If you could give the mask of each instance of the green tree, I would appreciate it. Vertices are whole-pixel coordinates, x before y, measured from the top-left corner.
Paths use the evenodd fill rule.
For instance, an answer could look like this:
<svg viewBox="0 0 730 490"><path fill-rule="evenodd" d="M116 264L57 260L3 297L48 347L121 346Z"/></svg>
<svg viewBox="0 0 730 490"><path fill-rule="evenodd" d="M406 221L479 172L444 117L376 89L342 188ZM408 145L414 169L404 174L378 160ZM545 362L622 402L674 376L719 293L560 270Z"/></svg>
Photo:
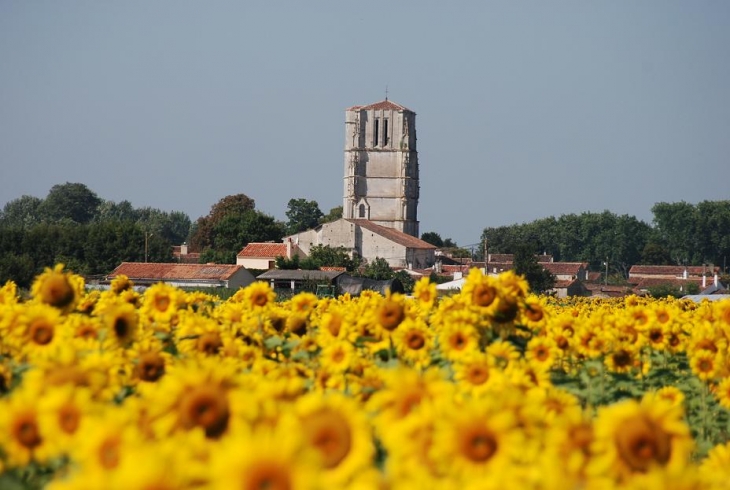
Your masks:
<svg viewBox="0 0 730 490"><path fill-rule="evenodd" d="M392 277L399 280L403 286L404 294L410 294L414 291L415 281L409 273L404 270L399 271L394 273Z"/></svg>
<svg viewBox="0 0 730 490"><path fill-rule="evenodd" d="M224 218L232 216L239 216L251 211L255 210L255 201L244 194L228 195L212 206L208 215L197 220L191 231L190 245L192 250L203 251L208 248L214 248L215 235L217 226Z"/></svg>
<svg viewBox="0 0 730 490"><path fill-rule="evenodd" d="M319 220L319 224L322 224L335 221L343 217L343 206L340 205L330 209L330 211Z"/></svg>
<svg viewBox="0 0 730 490"><path fill-rule="evenodd" d="M539 265L534 248L526 244L521 244L514 249L514 273L524 276L529 284L532 291L538 294L543 293L555 287L555 278L550 272Z"/></svg>
<svg viewBox="0 0 730 490"><path fill-rule="evenodd" d="M316 263L318 267L343 267L348 271L352 272L358 268L361 262L360 257L351 258L347 250L343 247L334 247L327 245L315 245L310 250L309 256L312 261Z"/></svg>
<svg viewBox="0 0 730 490"><path fill-rule="evenodd" d="M24 195L19 198L8 202L0 213L0 227L28 227L39 223L39 216L38 209L44 200L33 196Z"/></svg>
<svg viewBox="0 0 730 490"><path fill-rule="evenodd" d="M434 232L426 232L421 235L421 240L426 242L437 247L438 248L442 248L444 245L444 241L438 233Z"/></svg>
<svg viewBox="0 0 730 490"><path fill-rule="evenodd" d="M696 231L696 213L693 205L682 201L683 202L672 203L658 202L652 208L654 219L655 229L663 245L669 252L672 262L679 265L690 264L695 261L695 253L698 247L695 241Z"/></svg>
<svg viewBox="0 0 730 490"><path fill-rule="evenodd" d="M85 185L80 183L67 183L54 185L50 190L47 196L39 206L38 211L42 218L50 222L58 222L65 219L82 224L89 223L95 216L102 201L98 196Z"/></svg>
<svg viewBox="0 0 730 490"><path fill-rule="evenodd" d="M378 257L377 257L372 261L364 266L361 276L377 280L387 280L393 278L394 274L386 259Z"/></svg>
<svg viewBox="0 0 730 490"><path fill-rule="evenodd" d="M648 265L671 265L672 263L669 253L661 244L654 242L648 242L642 251L641 260L641 264Z"/></svg>
<svg viewBox="0 0 730 490"><path fill-rule="evenodd" d="M316 227L319 223L321 218L324 216L316 201L300 198L298 199L290 199L287 206L286 216L288 219L286 226L286 233L290 235Z"/></svg>

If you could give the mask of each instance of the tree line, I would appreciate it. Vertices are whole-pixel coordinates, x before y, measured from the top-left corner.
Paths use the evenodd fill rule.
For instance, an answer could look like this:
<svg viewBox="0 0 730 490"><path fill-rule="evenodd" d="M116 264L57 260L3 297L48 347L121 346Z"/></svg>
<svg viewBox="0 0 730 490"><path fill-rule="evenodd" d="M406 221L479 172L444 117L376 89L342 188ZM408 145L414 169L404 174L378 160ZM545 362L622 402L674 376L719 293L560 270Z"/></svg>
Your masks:
<svg viewBox="0 0 730 490"><path fill-rule="evenodd" d="M704 201L695 205L683 201L674 203L659 202L652 207L653 226L630 215L618 215L610 212L571 214L540 219L527 223L485 228L481 236L482 241L486 240L489 253L513 253L521 246L528 245L534 253L544 253L552 255L556 261L589 262L591 270L604 270L607 263L611 273L617 273L627 278L630 267L635 264L656 265L695 265L712 264L725 269L730 255L730 201Z"/></svg>
<svg viewBox="0 0 730 490"><path fill-rule="evenodd" d="M287 221L283 222L255 208L255 201L244 194L226 196L212 206L210 212L193 223L186 213L176 211L168 212L149 207L136 208L127 200L116 202L101 198L83 183L66 183L53 186L45 198L25 195L8 202L0 212L0 285L12 279L20 286L27 288L34 277L48 267L61 262L75 272L88 276L108 274L122 262L172 262L172 246L188 242L189 250L200 252L200 262L235 263L237 253L249 242L281 241L283 237L342 217L342 207L337 207L324 214L316 202L303 199L291 199L287 206Z"/></svg>

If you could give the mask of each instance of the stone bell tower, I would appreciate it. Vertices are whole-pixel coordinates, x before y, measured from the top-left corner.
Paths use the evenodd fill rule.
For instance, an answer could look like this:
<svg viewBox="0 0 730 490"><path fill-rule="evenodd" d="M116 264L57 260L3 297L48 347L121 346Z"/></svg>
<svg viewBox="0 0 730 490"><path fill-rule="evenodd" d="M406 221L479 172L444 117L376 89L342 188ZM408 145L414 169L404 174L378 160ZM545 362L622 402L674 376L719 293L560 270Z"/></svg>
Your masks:
<svg viewBox="0 0 730 490"><path fill-rule="evenodd" d="M365 106L354 106L346 109L345 133L343 217L347 219L367 219L381 225L396 229L419 238L419 222L417 216L419 192L419 170L416 140L415 113L408 109L387 99Z"/></svg>

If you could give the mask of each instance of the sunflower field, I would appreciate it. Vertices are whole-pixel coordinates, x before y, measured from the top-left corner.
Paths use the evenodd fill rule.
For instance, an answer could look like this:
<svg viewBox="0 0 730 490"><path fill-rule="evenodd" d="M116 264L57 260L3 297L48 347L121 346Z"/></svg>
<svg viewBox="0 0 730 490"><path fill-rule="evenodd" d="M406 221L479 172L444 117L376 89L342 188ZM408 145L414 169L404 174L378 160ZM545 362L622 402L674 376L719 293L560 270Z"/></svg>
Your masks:
<svg viewBox="0 0 730 490"><path fill-rule="evenodd" d="M12 281L0 287L0 489L240 489L249 490L338 489L491 489L730 488L730 302L693 302L639 298L558 300L530 294L525 280L509 272L494 278L472 269L461 293L437 298L435 285L423 278L412 295L365 293L358 297L320 298L305 292L280 302L267 284L259 281L224 300L206 293L185 291L160 283L138 293L126 277L117 277L106 291L86 291L83 279L58 265L35 278L30 293L21 297Z"/></svg>

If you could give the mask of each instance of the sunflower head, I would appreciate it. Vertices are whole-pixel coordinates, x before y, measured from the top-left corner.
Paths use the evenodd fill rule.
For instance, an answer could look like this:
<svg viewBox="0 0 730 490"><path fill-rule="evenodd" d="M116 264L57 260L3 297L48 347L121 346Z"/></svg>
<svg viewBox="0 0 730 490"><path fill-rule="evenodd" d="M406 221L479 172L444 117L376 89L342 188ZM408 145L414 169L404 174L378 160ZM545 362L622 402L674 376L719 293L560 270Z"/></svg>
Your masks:
<svg viewBox="0 0 730 490"><path fill-rule="evenodd" d="M83 294L84 282L83 278L68 272L63 272L64 264L58 264L52 269L48 268L35 279L31 289L33 296L41 302L49 305L64 311L69 311L74 308Z"/></svg>

